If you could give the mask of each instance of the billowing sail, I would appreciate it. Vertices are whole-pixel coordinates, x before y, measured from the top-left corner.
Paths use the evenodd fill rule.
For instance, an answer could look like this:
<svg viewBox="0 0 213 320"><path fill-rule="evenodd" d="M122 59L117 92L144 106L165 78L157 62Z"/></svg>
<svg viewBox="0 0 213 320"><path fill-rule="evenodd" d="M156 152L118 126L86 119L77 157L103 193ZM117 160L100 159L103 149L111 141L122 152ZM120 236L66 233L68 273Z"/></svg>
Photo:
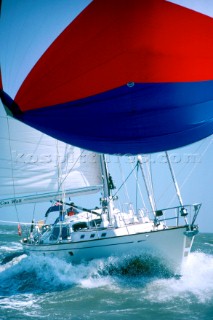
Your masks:
<svg viewBox="0 0 213 320"><path fill-rule="evenodd" d="M0 144L1 148L0 165L0 207L15 204L20 204L30 202L49 201L47 200L61 198L64 192L67 196L71 195L82 194L94 192L98 192L102 187L102 181L100 163L100 157L96 154L58 141L16 120L2 115L0 118Z"/></svg>
<svg viewBox="0 0 213 320"><path fill-rule="evenodd" d="M1 60L2 83L1 98L8 112L18 119L62 141L91 150L107 153L131 154L157 152L183 146L199 140L213 133L213 4L211 0L195 1L173 0L125 1L121 0L47 1L43 3L35 1L3 1L1 11Z"/></svg>

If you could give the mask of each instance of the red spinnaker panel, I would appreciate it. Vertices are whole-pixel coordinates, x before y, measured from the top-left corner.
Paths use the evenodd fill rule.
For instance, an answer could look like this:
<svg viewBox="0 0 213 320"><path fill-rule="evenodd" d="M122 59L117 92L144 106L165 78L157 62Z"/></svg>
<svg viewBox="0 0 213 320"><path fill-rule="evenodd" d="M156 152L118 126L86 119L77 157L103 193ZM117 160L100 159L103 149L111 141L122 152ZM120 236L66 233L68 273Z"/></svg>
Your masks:
<svg viewBox="0 0 213 320"><path fill-rule="evenodd" d="M99 1L95 0L79 15L55 41L41 58L24 81L15 99L21 110L25 111L72 101L101 93L121 86L132 81L136 83L185 82L211 80L213 72L213 62L212 58L213 46L213 26L211 18L190 10L162 0L151 0L147 1L135 0L128 1L116 0Z"/></svg>

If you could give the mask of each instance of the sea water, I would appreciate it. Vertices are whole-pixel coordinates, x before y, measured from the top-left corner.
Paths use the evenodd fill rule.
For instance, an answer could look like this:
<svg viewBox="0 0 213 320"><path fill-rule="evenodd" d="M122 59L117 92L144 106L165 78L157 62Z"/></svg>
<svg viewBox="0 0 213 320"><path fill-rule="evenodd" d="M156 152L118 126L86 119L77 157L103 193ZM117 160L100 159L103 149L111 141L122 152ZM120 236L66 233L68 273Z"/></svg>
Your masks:
<svg viewBox="0 0 213 320"><path fill-rule="evenodd" d="M200 233L195 240L192 253L183 267L182 275L178 276L173 274L155 260L145 265L137 258L112 258L96 260L78 265L73 265L56 258L41 257L35 258L23 253L15 226L0 226L0 319L14 320L23 319L52 319L70 319L74 320L81 319L145 319L172 320L193 319L206 320L213 319L213 234Z"/></svg>

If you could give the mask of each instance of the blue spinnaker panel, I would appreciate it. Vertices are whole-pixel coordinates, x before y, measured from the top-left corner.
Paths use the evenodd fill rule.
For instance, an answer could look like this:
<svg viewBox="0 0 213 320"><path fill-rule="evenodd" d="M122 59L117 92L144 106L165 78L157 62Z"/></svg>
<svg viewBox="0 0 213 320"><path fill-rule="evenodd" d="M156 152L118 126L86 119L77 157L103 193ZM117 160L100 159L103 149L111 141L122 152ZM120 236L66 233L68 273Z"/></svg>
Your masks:
<svg viewBox="0 0 213 320"><path fill-rule="evenodd" d="M15 95L12 86L13 80L5 87L7 77L3 74L11 68L4 67L0 94L3 103L14 117L25 123L67 143L98 152L124 154L150 153L177 148L195 142L213 134L213 18L197 11L172 3L177 1L154 0L144 1L139 0L125 1L121 0L81 1L82 6L64 29L57 33L54 39L26 74ZM3 2L3 29L9 33L9 26L14 20L17 25L17 19L7 19L6 8L12 12ZM28 56L28 49L23 53L23 58ZM15 75L19 75L19 66L17 66ZM65 5L60 2L60 8Z"/></svg>

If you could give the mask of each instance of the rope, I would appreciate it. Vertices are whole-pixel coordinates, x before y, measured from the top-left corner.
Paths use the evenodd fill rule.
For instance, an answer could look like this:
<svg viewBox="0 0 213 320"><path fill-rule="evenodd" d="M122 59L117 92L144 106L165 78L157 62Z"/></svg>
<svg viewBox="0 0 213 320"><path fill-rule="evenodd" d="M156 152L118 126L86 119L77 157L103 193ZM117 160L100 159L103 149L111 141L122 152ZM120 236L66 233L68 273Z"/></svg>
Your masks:
<svg viewBox="0 0 213 320"><path fill-rule="evenodd" d="M131 175L133 171L134 171L137 166L137 162L136 164L129 174L125 180L118 189L114 195L114 198L126 182Z"/></svg>

